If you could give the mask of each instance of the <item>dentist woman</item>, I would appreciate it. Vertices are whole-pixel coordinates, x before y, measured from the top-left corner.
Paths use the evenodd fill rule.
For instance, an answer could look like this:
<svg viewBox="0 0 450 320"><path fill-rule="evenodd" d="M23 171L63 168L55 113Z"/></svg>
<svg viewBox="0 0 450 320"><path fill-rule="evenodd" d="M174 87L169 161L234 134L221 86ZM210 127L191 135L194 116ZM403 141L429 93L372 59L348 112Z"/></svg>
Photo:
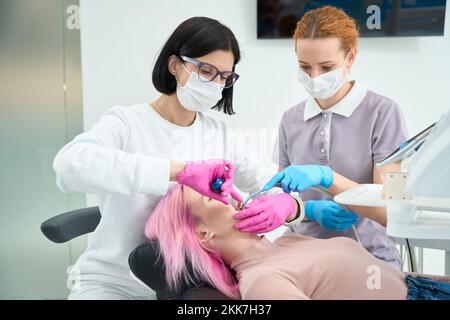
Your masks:
<svg viewBox="0 0 450 320"><path fill-rule="evenodd" d="M286 111L282 118L279 130L279 149L273 160L278 163L280 172L272 178L266 186L267 189L280 182L286 192L291 191L302 192L312 186L319 185L328 189L334 195L349 189L361 183L381 183L382 171L374 166L406 140L406 130L402 114L397 103L390 99L367 89L358 81L349 81L348 76L357 55L358 32L355 21L341 10L330 6L326 6L307 12L298 23L294 34L295 46L298 62L298 80L309 94L308 98ZM339 236L354 237L350 227L355 224L363 246L376 257L386 262L399 269L399 255L393 240L385 234L386 210L360 207L350 207L348 212L331 200L326 199L323 194L307 191L301 197L306 200L304 221L293 228L295 232L318 238L329 238ZM237 217L244 220L237 225L238 229L251 232L258 228L259 210L257 204L250 203ZM400 171L400 163L386 167L385 171Z"/></svg>
<svg viewBox="0 0 450 320"><path fill-rule="evenodd" d="M233 191L233 174L235 186L246 192L253 192L262 187L261 182L270 177L270 172L253 165L246 153L247 147L241 144L226 129L224 124L203 114L212 108L233 115L233 86L238 77L234 70L241 57L238 44L231 30L214 19L195 17L180 24L164 45L154 66L152 78L154 86L162 95L154 101L130 106L116 106L105 112L97 123L88 131L79 135L61 149L56 156L53 164L57 177L57 185L64 192L84 192L98 195L102 217L88 244L86 251L80 256L70 276L76 282L68 299L150 299L155 297L154 292L131 277L127 258L133 249L145 240L144 229L145 223L158 201L172 185L178 183L186 185L208 197L228 204L231 195L237 202L242 200L237 192ZM276 215L289 222L299 215L295 199L284 193L270 197L270 206L277 209ZM217 177L224 180L220 192L215 192L210 186Z"/></svg>

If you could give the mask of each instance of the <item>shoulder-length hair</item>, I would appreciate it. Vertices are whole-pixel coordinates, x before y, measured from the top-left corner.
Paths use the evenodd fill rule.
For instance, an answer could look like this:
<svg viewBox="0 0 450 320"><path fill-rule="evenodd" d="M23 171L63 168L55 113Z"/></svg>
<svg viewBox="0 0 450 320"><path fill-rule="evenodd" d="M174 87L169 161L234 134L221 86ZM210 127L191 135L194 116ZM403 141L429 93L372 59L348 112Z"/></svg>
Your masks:
<svg viewBox="0 0 450 320"><path fill-rule="evenodd" d="M230 268L226 265L218 252L209 249L203 246L197 237L196 230L196 218L190 212L186 202L185 189L182 185L175 185L159 202L147 222L145 229L145 233L148 238L159 242L160 256L162 256L165 266L165 276L170 289L176 291L180 288L181 283L188 283L194 285L199 285L198 281L205 282L225 295L233 299L240 299L238 284ZM191 270L193 274L188 273L188 263Z"/></svg>

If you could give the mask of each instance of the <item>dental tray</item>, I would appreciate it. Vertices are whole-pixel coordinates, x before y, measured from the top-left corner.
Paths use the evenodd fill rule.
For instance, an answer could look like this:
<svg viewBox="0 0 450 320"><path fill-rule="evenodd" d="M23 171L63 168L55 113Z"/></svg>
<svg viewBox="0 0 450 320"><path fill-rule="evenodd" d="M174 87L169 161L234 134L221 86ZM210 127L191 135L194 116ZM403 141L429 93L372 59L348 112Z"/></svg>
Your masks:
<svg viewBox="0 0 450 320"><path fill-rule="evenodd" d="M363 184L355 187L339 194L334 197L334 201L340 204L345 205L365 206L374 207L386 207L386 201L381 197L381 193L383 188L383 184Z"/></svg>

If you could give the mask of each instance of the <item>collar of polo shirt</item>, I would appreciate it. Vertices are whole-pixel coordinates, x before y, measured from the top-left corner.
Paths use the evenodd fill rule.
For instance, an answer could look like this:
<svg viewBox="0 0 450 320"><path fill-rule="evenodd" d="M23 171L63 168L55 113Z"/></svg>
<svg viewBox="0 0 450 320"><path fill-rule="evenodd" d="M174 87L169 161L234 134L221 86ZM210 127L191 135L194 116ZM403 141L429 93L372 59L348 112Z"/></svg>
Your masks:
<svg viewBox="0 0 450 320"><path fill-rule="evenodd" d="M355 81L351 89L344 98L343 98L334 106L327 110L345 117L350 117L354 111L362 101L367 93L367 89L359 84ZM304 120L305 122L319 114L325 110L322 110L315 99L311 95L307 98L304 113Z"/></svg>

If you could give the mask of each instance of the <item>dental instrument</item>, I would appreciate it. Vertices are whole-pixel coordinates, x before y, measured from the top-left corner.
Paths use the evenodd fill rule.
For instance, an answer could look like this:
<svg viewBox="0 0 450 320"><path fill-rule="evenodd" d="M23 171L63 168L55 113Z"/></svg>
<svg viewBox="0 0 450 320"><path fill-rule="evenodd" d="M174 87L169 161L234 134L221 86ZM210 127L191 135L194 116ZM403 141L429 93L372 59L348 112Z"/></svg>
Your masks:
<svg viewBox="0 0 450 320"><path fill-rule="evenodd" d="M224 182L221 178L216 178L211 184L211 188L217 193L221 193L221 187ZM243 207L242 203L239 202L230 195L228 195L227 198L229 200L231 205L238 210L241 210Z"/></svg>
<svg viewBox="0 0 450 320"><path fill-rule="evenodd" d="M381 168L389 164L409 158L413 154L418 151L432 131L436 124L434 123L413 137L409 139L403 143L394 151L382 161L376 164L377 167Z"/></svg>

